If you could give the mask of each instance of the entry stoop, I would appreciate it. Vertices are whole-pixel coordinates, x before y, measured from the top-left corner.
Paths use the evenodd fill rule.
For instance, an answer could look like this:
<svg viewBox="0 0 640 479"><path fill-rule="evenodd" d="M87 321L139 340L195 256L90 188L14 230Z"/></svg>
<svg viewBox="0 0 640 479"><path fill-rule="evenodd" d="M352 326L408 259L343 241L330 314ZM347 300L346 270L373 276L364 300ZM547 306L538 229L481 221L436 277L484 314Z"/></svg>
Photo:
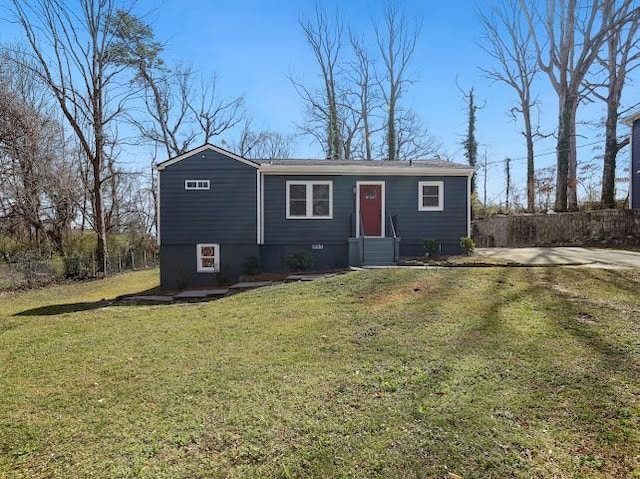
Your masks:
<svg viewBox="0 0 640 479"><path fill-rule="evenodd" d="M399 248L400 238L349 238L349 258L350 266L374 266L395 265L399 258Z"/></svg>

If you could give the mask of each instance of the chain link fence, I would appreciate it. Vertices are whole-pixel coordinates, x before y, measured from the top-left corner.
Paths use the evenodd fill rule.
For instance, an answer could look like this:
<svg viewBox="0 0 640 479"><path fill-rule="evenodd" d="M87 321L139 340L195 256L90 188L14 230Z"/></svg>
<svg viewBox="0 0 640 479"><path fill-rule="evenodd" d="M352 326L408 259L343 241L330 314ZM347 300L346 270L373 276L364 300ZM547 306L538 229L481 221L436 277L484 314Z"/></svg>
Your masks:
<svg viewBox="0 0 640 479"><path fill-rule="evenodd" d="M76 256L63 258L57 257L41 260L26 260L18 262L0 263L0 291L8 291L32 288L66 280L81 280L94 278L98 276L98 269L95 256L85 257ZM140 250L132 250L123 254L113 254L108 257L107 266L107 275L136 270L148 269L157 267L159 263L158 252L142 249Z"/></svg>

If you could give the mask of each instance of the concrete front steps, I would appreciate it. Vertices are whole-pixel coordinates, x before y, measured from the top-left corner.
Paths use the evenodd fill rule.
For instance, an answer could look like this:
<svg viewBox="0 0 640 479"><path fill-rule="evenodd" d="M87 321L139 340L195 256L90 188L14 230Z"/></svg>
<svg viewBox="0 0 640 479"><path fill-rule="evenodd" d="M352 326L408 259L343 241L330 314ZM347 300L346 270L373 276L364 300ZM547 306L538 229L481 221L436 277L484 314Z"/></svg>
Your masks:
<svg viewBox="0 0 640 479"><path fill-rule="evenodd" d="M349 238L349 256L350 266L384 266L395 265L399 259L399 250L400 238L367 238Z"/></svg>

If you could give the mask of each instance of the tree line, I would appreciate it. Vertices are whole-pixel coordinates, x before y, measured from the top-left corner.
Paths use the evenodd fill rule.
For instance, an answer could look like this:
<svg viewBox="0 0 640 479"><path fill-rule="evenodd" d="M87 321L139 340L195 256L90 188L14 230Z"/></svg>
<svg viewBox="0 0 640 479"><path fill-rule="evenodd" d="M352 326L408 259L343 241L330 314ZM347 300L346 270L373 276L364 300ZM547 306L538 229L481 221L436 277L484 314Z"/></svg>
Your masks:
<svg viewBox="0 0 640 479"><path fill-rule="evenodd" d="M481 68L487 78L507 85L512 89L517 105L509 111L520 122L527 153L527 211L534 212L536 201L535 142L543 136L535 114L540 105L534 90L536 80L546 82L556 94L558 115L557 123L551 133L556 139L555 199L553 208L557 211L577 210L578 206L578 189L577 130L579 107L585 103L603 102L605 111L600 202L603 207L615 207L616 160L619 152L628 142L628 138L619 139L618 126L620 118L638 105L624 107L621 102L623 90L628 84L629 74L638 67L640 58L638 27L640 20L640 10L632 0L496 0L489 8L478 12L484 28L482 47L491 60L491 64Z"/></svg>

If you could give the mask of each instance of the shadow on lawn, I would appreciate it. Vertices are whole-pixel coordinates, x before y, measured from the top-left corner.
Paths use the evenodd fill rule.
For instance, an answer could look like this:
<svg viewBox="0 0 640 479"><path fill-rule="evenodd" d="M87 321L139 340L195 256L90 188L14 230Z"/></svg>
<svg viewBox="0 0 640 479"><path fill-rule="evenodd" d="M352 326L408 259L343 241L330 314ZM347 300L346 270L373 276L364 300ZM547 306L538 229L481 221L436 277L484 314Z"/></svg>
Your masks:
<svg viewBox="0 0 640 479"><path fill-rule="evenodd" d="M118 301L124 297L119 295L116 299L103 299L96 301L58 304L42 306L25 310L14 314L13 316L47 316L71 313L94 310L116 305L121 306L135 306L139 304ZM154 287L128 296L138 296L158 294L160 293L159 287Z"/></svg>

